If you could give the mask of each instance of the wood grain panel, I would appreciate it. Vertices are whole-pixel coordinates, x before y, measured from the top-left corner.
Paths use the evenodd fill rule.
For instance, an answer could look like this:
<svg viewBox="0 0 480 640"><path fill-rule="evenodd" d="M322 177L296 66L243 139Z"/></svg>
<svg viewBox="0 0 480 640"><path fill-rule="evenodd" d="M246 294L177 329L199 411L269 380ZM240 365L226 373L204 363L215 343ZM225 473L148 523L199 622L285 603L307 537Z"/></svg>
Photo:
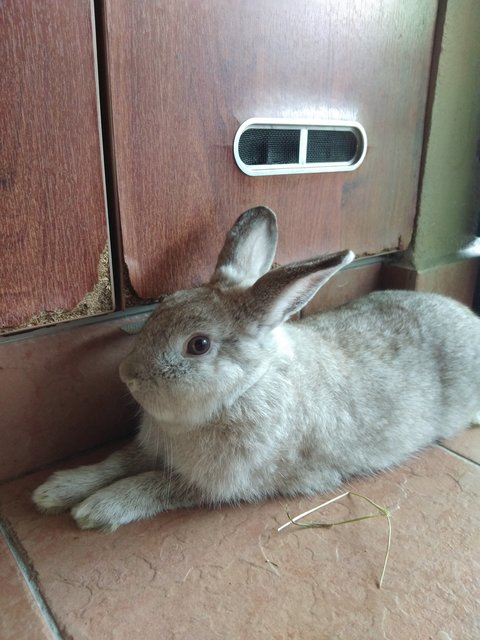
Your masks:
<svg viewBox="0 0 480 640"><path fill-rule="evenodd" d="M381 288L382 282L382 274L383 266L381 260L380 261L362 266L359 260L359 266L342 270L327 282L302 311L302 315L306 316L336 308L353 300L359 297Z"/></svg>
<svg viewBox="0 0 480 640"><path fill-rule="evenodd" d="M267 204L279 212L281 235L278 258L282 262L313 254L348 247L363 255L407 246L413 227L431 49L436 15L436 2L386 0L375 4L361 0L312 2L308 0L183 0L106 0L106 23L114 145L125 258L133 285L139 295L146 298L178 287L198 283L210 273L225 231L241 211L256 204ZM246 177L236 166L232 154L233 137L240 123L253 116L359 120L366 128L370 144L364 164L352 174L320 174L305 176Z"/></svg>
<svg viewBox="0 0 480 640"><path fill-rule="evenodd" d="M0 199L2 232L0 238L0 320L3 328L38 322L63 320L74 308L76 317L112 309L107 240L107 232L98 120L91 0L68 2L61 0L5 0L0 3L0 56L2 63L0 78Z"/></svg>

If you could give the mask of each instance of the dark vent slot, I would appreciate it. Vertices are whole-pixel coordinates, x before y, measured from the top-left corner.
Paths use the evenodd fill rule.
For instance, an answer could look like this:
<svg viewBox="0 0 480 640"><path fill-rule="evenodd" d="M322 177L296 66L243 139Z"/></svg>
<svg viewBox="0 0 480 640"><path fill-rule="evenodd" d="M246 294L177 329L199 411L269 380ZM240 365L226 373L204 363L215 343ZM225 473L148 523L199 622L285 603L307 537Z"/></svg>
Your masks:
<svg viewBox="0 0 480 640"><path fill-rule="evenodd" d="M250 128L243 132L239 139L238 148L238 152L241 160L247 165L295 164L299 162L299 152L300 130L296 129L270 129Z"/></svg>
<svg viewBox="0 0 480 640"><path fill-rule="evenodd" d="M357 154L357 138L352 131L322 130L308 130L307 154L306 159L307 163L315 163L350 162L354 160Z"/></svg>

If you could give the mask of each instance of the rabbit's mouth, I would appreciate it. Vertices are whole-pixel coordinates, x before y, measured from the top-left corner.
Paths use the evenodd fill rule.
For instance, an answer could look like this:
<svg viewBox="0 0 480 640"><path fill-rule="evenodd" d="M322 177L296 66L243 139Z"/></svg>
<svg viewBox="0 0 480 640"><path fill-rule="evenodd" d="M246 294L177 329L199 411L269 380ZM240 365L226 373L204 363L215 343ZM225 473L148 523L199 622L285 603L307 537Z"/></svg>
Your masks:
<svg viewBox="0 0 480 640"><path fill-rule="evenodd" d="M121 375L122 379L127 386L132 396L149 415L167 431L177 432L190 430L209 423L213 420L214 416L218 414L218 399L216 394L212 391L203 390L199 396L198 391L178 381L167 380L162 377L152 377L148 379L130 378Z"/></svg>

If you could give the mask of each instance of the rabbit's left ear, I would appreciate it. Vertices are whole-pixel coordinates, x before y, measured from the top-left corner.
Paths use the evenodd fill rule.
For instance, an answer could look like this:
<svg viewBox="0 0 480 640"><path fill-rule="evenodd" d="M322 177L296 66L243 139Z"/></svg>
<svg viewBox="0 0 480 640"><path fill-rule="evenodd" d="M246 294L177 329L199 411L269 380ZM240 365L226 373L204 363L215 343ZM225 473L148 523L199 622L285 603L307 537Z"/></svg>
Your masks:
<svg viewBox="0 0 480 640"><path fill-rule="evenodd" d="M323 285L338 271L354 260L355 254L351 251L344 251L313 259L290 264L273 270L267 273L250 288L250 309L255 320L262 326L275 327L303 308Z"/></svg>
<svg viewBox="0 0 480 640"><path fill-rule="evenodd" d="M267 207L259 206L243 212L227 235L223 248L219 256L215 271L210 281L212 285L227 287L237 286L246 287L250 286L271 268L276 250L278 233L275 213Z"/></svg>

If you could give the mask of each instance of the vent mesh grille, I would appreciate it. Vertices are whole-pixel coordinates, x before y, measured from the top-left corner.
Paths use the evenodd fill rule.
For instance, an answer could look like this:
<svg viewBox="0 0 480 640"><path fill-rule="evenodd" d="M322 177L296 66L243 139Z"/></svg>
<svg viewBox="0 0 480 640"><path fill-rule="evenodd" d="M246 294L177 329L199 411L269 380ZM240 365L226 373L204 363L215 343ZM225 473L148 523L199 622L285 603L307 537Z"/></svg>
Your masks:
<svg viewBox="0 0 480 640"><path fill-rule="evenodd" d="M247 165L295 164L299 162L299 152L300 130L296 129L273 129L249 128L241 135L238 146L239 158Z"/></svg>
<svg viewBox="0 0 480 640"><path fill-rule="evenodd" d="M307 163L338 162L350 162L355 158L357 151L357 139L355 134L351 131L323 130L309 130L308 134L307 153L306 159Z"/></svg>
<svg viewBox="0 0 480 640"><path fill-rule="evenodd" d="M356 170L364 161L367 151L367 136L364 128L359 122L340 120L303 119L269 118L248 118L237 130L233 143L233 153L236 164L244 174L251 176L267 176L295 174L343 172Z"/></svg>

